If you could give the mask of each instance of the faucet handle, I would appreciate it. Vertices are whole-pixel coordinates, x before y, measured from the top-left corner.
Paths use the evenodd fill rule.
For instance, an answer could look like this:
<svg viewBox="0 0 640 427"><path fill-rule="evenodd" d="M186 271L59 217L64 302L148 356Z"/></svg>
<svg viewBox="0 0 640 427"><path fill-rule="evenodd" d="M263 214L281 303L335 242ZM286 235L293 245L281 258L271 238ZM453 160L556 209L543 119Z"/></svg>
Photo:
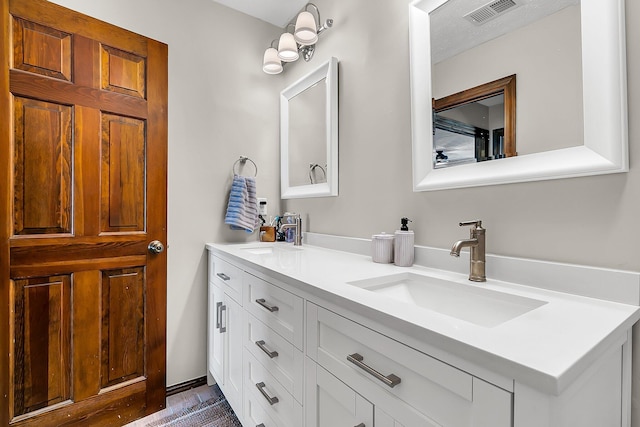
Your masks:
<svg viewBox="0 0 640 427"><path fill-rule="evenodd" d="M469 221L460 222L459 225L460 226L475 226L475 228L482 228L482 221L480 220L473 220Z"/></svg>

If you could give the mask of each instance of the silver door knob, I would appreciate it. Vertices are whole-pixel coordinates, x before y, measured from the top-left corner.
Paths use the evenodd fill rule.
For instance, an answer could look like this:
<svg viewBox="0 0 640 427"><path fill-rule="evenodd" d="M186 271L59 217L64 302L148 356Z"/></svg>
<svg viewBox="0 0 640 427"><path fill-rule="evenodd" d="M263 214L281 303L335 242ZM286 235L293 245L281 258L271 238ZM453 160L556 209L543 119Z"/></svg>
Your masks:
<svg viewBox="0 0 640 427"><path fill-rule="evenodd" d="M159 240L154 240L149 243L148 248L149 252L154 254L158 254L163 252L165 248L162 242L158 241Z"/></svg>

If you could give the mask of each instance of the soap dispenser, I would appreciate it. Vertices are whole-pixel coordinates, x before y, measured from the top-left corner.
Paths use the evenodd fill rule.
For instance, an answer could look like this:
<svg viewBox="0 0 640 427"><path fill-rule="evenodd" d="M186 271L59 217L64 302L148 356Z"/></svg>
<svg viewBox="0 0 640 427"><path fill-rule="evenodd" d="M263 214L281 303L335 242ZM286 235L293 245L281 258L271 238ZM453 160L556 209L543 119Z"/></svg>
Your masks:
<svg viewBox="0 0 640 427"><path fill-rule="evenodd" d="M394 243L394 262L396 266L408 267L413 265L414 259L414 232L408 229L408 222L412 222L407 218L401 218L401 226L400 230L396 230L394 236L395 236Z"/></svg>

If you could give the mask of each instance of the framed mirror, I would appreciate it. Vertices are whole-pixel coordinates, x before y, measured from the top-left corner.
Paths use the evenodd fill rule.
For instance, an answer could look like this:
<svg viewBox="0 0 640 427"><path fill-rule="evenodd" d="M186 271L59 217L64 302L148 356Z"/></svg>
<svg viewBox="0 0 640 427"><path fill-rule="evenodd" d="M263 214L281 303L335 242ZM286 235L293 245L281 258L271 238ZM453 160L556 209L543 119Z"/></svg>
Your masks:
<svg viewBox="0 0 640 427"><path fill-rule="evenodd" d="M280 104L281 199L338 196L338 60L332 57L329 61L283 90L280 96Z"/></svg>
<svg viewBox="0 0 640 427"><path fill-rule="evenodd" d="M626 64L624 26L624 0L593 2L574 0L506 0L488 3L481 0L415 0L410 5L410 48L411 104L414 192L574 177L628 171ZM518 144L517 155L488 162L472 162L454 167L436 167L434 160L434 113L432 99L440 99L499 77L512 74L517 76L516 132ZM452 46L433 39L447 29L432 30L432 26L448 25L453 19L437 19L439 14L447 15L450 6L467 24L457 21L449 39L474 39L483 43L470 46ZM517 15L533 15L533 9L542 9L541 4L557 9L539 16L537 21L514 27ZM554 67L568 56L575 56L576 69L566 72L557 71ZM550 24L560 19L573 19L570 32L565 21L561 21L556 34ZM567 46L564 51L557 46L566 39L575 41L575 49ZM502 31L483 40L482 33L493 28ZM544 40L539 52L526 42ZM504 8L505 4L515 5L512 11L486 10ZM483 53L480 60L468 62L480 49ZM483 25L473 21L473 17L481 20L487 16L489 21ZM534 77L547 77L546 82L535 82ZM487 73L497 69L501 74L492 77ZM573 91L563 95L562 90L573 86ZM463 31L463 25L471 26L471 33ZM557 56L542 57L543 52Z"/></svg>

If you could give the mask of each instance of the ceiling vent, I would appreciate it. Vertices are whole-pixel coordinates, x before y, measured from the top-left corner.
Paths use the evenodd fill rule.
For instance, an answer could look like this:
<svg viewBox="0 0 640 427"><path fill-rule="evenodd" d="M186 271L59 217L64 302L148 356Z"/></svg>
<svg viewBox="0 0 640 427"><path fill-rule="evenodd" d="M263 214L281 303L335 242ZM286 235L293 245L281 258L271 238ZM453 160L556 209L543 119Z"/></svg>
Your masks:
<svg viewBox="0 0 640 427"><path fill-rule="evenodd" d="M481 25L488 21L493 19L517 6L517 4L512 0L498 0L487 4L465 15L464 18L477 25Z"/></svg>

